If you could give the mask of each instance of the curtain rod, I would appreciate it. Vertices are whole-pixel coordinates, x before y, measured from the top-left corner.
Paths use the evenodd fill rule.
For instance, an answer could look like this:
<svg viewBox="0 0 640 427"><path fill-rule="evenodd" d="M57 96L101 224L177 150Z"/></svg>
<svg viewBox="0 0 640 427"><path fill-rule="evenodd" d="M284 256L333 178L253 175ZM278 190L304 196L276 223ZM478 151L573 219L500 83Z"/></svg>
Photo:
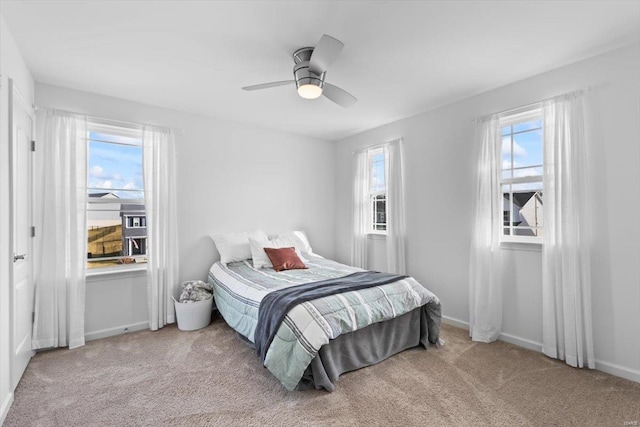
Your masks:
<svg viewBox="0 0 640 427"><path fill-rule="evenodd" d="M114 119L103 117L86 114L79 113L62 109L57 108L53 108L38 106L36 104L35 109L36 111L41 110L55 110L62 111L73 114L83 115L89 118L121 124L133 125L137 127L146 127L146 126L163 127L161 126L148 124L128 121L118 119ZM187 131L184 129L173 129L181 133L185 133Z"/></svg>
<svg viewBox="0 0 640 427"><path fill-rule="evenodd" d="M394 139L387 142L374 145L361 148L352 152L352 154L354 154L373 149L376 149L385 146L385 145L397 142L402 143L403 139L400 137L395 139Z"/></svg>
<svg viewBox="0 0 640 427"><path fill-rule="evenodd" d="M576 93L584 94L590 92L592 86L587 86L583 88L571 91L558 95L541 100L528 104L514 108L509 109L475 118L470 121L477 123L495 115L499 116L503 116L508 114L512 114L520 110L525 110L554 99L560 97Z"/></svg>

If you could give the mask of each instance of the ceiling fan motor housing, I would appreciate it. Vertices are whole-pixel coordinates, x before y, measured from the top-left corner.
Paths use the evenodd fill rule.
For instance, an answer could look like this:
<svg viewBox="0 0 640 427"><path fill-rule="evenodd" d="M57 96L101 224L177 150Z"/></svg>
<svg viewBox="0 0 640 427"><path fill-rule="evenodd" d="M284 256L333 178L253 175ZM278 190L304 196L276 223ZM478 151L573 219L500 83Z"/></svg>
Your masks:
<svg viewBox="0 0 640 427"><path fill-rule="evenodd" d="M295 64L293 70L294 78L296 83L296 87L299 88L304 85L314 85L323 88L326 71L319 75L314 73L309 70L309 61L314 48L310 47L306 47L297 50L293 55L293 57Z"/></svg>
<svg viewBox="0 0 640 427"><path fill-rule="evenodd" d="M323 96L327 99L347 109L357 101L355 97L339 87L325 82L326 71L335 60L344 47L342 42L325 34L315 47L304 47L295 51L292 56L295 64L293 68L294 80L279 81L243 87L242 90L251 91L289 85L295 82L298 94L301 98L313 100Z"/></svg>

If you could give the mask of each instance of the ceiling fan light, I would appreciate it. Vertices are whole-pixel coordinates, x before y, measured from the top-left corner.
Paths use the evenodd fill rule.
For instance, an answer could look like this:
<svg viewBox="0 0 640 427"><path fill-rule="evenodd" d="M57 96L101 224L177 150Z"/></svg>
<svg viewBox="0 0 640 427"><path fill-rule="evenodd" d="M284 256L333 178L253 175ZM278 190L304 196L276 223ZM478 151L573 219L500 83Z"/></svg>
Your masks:
<svg viewBox="0 0 640 427"><path fill-rule="evenodd" d="M317 85L311 84L305 84L299 86L297 90L300 97L307 99L316 99L322 95L322 88Z"/></svg>

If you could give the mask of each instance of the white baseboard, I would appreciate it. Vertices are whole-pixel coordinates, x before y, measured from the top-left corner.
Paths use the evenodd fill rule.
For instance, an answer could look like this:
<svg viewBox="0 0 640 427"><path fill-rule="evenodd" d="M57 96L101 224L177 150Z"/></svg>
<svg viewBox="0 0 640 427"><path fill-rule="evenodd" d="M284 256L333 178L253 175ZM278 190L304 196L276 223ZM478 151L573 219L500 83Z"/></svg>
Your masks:
<svg viewBox="0 0 640 427"><path fill-rule="evenodd" d="M442 323L443 323L456 327L467 330L468 331L470 327L469 323L458 319L443 315L442 318Z"/></svg>
<svg viewBox="0 0 640 427"><path fill-rule="evenodd" d="M607 362L596 360L595 363L596 369L606 373L640 383L640 371ZM499 340L542 353L542 343L537 342L515 336L510 334L502 333L499 338ZM442 322L462 329L469 330L469 323L461 320L446 316L442 316Z"/></svg>
<svg viewBox="0 0 640 427"><path fill-rule="evenodd" d="M610 374L616 376L620 377L636 382L640 383L640 371L618 365L612 363L600 361L596 359L595 363L596 369Z"/></svg>
<svg viewBox="0 0 640 427"><path fill-rule="evenodd" d="M538 352L542 353L542 347L543 347L542 343L537 342L512 335L511 334L501 333L498 339L505 342L512 344Z"/></svg>
<svg viewBox="0 0 640 427"><path fill-rule="evenodd" d="M522 338L509 334L505 333L501 333L498 339L499 340L525 348L539 352L542 352L542 344L537 342ZM458 319L447 316L442 316L442 322L468 331L470 327L469 323Z"/></svg>
<svg viewBox="0 0 640 427"><path fill-rule="evenodd" d="M14 394L12 393L8 393L1 405L0 408L0 426L3 424L9 411L14 399Z"/></svg>
<svg viewBox="0 0 640 427"><path fill-rule="evenodd" d="M138 323L129 325L125 325L117 327L91 332L85 334L85 341L90 341L103 338L124 334L130 332L138 331L142 330L149 329L149 325L148 321Z"/></svg>

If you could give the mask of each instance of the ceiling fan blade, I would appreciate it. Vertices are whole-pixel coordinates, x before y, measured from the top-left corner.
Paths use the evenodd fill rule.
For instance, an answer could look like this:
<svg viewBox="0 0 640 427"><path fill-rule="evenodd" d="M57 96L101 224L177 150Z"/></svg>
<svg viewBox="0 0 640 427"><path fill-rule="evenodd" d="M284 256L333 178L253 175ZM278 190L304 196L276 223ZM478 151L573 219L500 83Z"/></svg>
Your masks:
<svg viewBox="0 0 640 427"><path fill-rule="evenodd" d="M246 91L249 91L265 89L275 87L293 84L296 82L294 80L290 80L286 81L282 81L259 84L245 87L241 88Z"/></svg>
<svg viewBox="0 0 640 427"><path fill-rule="evenodd" d="M342 50L344 46L342 42L332 37L324 34L314 49L310 59L309 70L315 74L319 75L326 71L329 66L333 63Z"/></svg>
<svg viewBox="0 0 640 427"><path fill-rule="evenodd" d="M345 108L348 108L354 104L358 99L344 90L336 86L324 82L324 86L322 94L327 98L333 102Z"/></svg>

